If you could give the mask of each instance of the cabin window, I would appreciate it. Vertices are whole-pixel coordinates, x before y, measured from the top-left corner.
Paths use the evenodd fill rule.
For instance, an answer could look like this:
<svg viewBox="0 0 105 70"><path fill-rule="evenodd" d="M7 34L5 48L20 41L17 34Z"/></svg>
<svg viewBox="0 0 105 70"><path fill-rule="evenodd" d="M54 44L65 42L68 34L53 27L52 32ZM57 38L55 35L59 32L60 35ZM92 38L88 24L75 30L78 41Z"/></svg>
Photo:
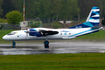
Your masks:
<svg viewBox="0 0 105 70"><path fill-rule="evenodd" d="M67 33L64 33L64 35L67 35Z"/></svg>
<svg viewBox="0 0 105 70"><path fill-rule="evenodd" d="M7 35L12 35L16 34L16 32L12 32Z"/></svg>

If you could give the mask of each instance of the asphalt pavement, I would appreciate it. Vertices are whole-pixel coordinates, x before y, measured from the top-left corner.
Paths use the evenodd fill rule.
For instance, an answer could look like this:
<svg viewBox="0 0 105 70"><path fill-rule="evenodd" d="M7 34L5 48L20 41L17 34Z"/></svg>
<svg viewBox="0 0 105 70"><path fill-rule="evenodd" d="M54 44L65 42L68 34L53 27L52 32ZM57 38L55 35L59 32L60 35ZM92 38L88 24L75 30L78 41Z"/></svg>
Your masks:
<svg viewBox="0 0 105 70"><path fill-rule="evenodd" d="M27 55L34 54L55 54L70 53L104 53L105 51L105 43L91 42L53 42L49 44L50 47L46 49L44 47L43 43L36 44L32 43L18 43L16 44L16 48L12 48L12 44L0 44L0 54L3 55L20 55L29 54Z"/></svg>

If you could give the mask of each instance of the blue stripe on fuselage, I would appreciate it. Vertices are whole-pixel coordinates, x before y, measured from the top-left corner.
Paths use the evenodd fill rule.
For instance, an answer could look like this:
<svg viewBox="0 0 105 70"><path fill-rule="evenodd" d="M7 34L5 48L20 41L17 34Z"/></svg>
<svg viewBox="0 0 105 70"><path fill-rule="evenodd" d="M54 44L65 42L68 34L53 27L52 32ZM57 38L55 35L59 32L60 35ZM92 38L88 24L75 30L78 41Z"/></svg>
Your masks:
<svg viewBox="0 0 105 70"><path fill-rule="evenodd" d="M79 36L81 36L81 34L86 35L82 33L84 33L88 34L100 31L96 29L90 29L85 31L72 35L68 37ZM89 32L91 33L85 33L88 32ZM89 31L94 31L92 32L91 32ZM95 31L92 30L97 30Z"/></svg>

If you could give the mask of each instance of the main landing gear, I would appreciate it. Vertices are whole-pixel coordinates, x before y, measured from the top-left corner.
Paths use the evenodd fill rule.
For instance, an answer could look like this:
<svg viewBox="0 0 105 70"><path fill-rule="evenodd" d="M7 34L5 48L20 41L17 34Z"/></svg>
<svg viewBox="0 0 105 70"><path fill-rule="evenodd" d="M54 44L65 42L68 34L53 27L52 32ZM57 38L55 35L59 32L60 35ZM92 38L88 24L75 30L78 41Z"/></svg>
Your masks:
<svg viewBox="0 0 105 70"><path fill-rule="evenodd" d="M45 40L44 42L44 46L45 48L49 48L49 41Z"/></svg>

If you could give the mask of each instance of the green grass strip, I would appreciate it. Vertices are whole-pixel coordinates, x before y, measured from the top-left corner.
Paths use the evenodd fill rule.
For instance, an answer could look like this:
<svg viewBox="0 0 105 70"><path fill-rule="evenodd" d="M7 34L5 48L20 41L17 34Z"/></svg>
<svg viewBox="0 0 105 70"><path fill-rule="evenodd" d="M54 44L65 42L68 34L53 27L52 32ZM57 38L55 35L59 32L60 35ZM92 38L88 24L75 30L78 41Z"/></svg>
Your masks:
<svg viewBox="0 0 105 70"><path fill-rule="evenodd" d="M105 53L81 53L77 54L49 54L33 55L9 55L3 56L5 55L0 55L0 70L105 70Z"/></svg>
<svg viewBox="0 0 105 70"><path fill-rule="evenodd" d="M7 23L7 19L1 19L0 17L0 23Z"/></svg>

